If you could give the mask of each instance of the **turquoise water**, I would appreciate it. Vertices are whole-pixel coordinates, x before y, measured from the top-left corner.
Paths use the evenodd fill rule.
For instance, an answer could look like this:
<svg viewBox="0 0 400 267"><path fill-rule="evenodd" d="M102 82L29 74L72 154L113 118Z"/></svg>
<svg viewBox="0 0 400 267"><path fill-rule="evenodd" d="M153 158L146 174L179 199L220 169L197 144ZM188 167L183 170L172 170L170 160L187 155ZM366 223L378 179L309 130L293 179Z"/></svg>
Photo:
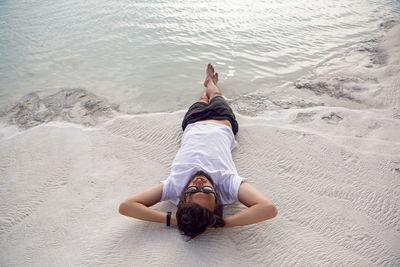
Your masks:
<svg viewBox="0 0 400 267"><path fill-rule="evenodd" d="M206 63L213 63L220 75L220 88L229 99L253 92L273 89L311 73L315 66L341 53L351 45L380 35L379 23L399 18L399 1L379 0L350 0L328 1L313 0L263 1L133 1L100 0L92 1L0 1L0 107L12 102L29 92L54 93L63 88L83 88L120 105L121 110L132 113L171 111L185 108L201 95Z"/></svg>

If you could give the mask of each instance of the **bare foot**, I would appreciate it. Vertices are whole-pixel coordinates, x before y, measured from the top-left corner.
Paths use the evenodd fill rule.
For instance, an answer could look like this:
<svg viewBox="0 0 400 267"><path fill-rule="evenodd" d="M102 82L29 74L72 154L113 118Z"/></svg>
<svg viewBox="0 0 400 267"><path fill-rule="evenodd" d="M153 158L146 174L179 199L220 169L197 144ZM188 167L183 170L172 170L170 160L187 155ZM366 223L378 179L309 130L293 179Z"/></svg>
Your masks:
<svg viewBox="0 0 400 267"><path fill-rule="evenodd" d="M210 64L208 64L206 71L206 78L204 82L204 86L207 87L210 81L211 83L211 81L215 84L217 84L218 80L218 73L214 73L214 69L212 65Z"/></svg>

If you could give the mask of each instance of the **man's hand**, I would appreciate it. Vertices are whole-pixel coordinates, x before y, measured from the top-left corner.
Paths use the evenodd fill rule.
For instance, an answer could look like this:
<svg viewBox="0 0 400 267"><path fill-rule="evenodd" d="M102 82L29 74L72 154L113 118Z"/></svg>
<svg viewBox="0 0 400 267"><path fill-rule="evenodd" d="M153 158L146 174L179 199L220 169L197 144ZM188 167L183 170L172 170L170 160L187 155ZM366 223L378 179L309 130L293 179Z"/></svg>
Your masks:
<svg viewBox="0 0 400 267"><path fill-rule="evenodd" d="M239 186L238 198L241 203L248 207L248 208L232 216L225 218L224 220L226 224L223 228L228 228L236 226L241 226L260 222L265 220L270 219L276 216L278 212L276 207L270 199L264 194L257 189L246 182L244 182Z"/></svg>
<svg viewBox="0 0 400 267"><path fill-rule="evenodd" d="M132 196L121 203L119 208L119 212L123 215L139 219L153 222L166 223L166 212L163 212L149 208L161 200L163 184L159 184L138 193ZM176 223L176 218L174 214L174 219L171 218L171 224Z"/></svg>

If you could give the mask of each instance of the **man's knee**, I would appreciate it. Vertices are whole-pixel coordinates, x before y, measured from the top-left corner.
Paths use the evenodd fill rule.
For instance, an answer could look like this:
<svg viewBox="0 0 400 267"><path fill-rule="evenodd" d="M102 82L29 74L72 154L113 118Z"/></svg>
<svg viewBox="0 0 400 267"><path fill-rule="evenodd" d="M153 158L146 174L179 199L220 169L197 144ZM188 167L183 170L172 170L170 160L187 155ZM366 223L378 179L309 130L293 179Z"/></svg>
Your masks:
<svg viewBox="0 0 400 267"><path fill-rule="evenodd" d="M203 102L207 104L209 104L209 100L208 97L201 97L199 100L199 102Z"/></svg>
<svg viewBox="0 0 400 267"><path fill-rule="evenodd" d="M220 92L212 92L210 96L209 97L210 101L213 97L218 96L222 96L222 93Z"/></svg>

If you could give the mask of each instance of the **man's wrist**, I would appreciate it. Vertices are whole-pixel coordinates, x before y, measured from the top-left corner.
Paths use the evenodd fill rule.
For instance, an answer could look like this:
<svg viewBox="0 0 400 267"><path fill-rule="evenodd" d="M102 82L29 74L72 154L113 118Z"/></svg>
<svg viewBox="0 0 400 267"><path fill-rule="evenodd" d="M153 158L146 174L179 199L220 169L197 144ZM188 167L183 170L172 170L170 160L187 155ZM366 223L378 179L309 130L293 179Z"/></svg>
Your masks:
<svg viewBox="0 0 400 267"><path fill-rule="evenodd" d="M233 227L232 222L231 220L232 216L231 216L224 218L224 220L225 224L223 228L225 229Z"/></svg>
<svg viewBox="0 0 400 267"><path fill-rule="evenodd" d="M171 217L171 226L177 226L176 214L172 214Z"/></svg>

